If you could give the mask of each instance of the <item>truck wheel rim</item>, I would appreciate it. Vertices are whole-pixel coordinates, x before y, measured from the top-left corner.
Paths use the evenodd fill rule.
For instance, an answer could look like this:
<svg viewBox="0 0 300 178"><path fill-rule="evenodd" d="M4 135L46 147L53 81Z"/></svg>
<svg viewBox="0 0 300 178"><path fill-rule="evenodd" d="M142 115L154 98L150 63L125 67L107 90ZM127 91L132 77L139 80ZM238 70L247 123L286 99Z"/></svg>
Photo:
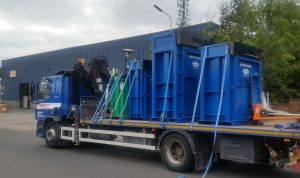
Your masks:
<svg viewBox="0 0 300 178"><path fill-rule="evenodd" d="M46 133L47 140L51 142L53 142L55 139L55 131L52 127L51 129L48 129Z"/></svg>
<svg viewBox="0 0 300 178"><path fill-rule="evenodd" d="M168 159L171 163L176 165L182 163L183 159L184 161L184 156L185 156L183 147L181 143L174 141L169 142L166 146L166 151L167 155L166 153Z"/></svg>

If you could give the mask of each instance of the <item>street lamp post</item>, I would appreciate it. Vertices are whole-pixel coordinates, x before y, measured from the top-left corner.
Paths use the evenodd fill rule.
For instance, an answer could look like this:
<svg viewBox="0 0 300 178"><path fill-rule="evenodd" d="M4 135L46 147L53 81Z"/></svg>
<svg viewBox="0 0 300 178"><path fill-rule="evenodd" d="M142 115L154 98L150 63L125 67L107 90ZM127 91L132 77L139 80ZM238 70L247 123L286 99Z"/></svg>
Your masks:
<svg viewBox="0 0 300 178"><path fill-rule="evenodd" d="M124 66L124 73L125 73L129 72L127 70L128 61L131 59L132 59L134 51L135 50L129 49L122 49L122 51L125 57Z"/></svg>
<svg viewBox="0 0 300 178"><path fill-rule="evenodd" d="M172 29L172 20L171 16L164 11L159 7L156 5L153 6L153 7L158 10L158 11L163 13L167 16L169 17L170 21L170 29Z"/></svg>

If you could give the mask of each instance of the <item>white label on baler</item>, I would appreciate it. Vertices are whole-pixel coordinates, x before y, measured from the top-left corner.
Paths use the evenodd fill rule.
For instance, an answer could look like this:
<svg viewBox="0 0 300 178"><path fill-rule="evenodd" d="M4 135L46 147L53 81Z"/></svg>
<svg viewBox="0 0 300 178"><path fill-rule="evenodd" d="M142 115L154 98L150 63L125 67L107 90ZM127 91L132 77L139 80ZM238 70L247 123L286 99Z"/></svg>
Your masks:
<svg viewBox="0 0 300 178"><path fill-rule="evenodd" d="M243 75L248 75L249 73L249 69L244 68L243 71Z"/></svg>
<svg viewBox="0 0 300 178"><path fill-rule="evenodd" d="M189 57L188 55L189 59L196 59L200 60L201 58L201 57L193 55L189 55Z"/></svg>
<svg viewBox="0 0 300 178"><path fill-rule="evenodd" d="M240 67L252 68L252 66L248 64L242 63L240 63Z"/></svg>
<svg viewBox="0 0 300 178"><path fill-rule="evenodd" d="M197 62L192 62L193 69L198 69L199 67L199 63Z"/></svg>

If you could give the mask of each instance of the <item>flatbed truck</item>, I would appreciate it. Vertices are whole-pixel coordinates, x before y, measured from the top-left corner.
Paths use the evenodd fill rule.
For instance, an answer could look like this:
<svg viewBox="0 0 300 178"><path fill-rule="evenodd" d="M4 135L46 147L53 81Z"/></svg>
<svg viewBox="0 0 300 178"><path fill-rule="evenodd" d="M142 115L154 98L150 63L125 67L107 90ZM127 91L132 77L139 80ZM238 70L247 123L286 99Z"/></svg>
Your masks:
<svg viewBox="0 0 300 178"><path fill-rule="evenodd" d="M107 101L107 96L108 90L102 90L102 97L97 96L90 90L86 86L86 82L82 82L83 78L74 71L68 72L60 72L53 76L45 77L38 83L36 91L37 101L36 115L37 125L36 136L44 138L48 147L53 148L62 147L72 144L80 145L81 142L95 143L140 149L153 150L159 150L163 162L170 170L178 172L185 172L192 169L197 170L202 170L210 166L210 159L213 154L213 161L217 161L221 159L249 163L264 163L279 167L283 167L286 163L291 162L292 156L295 161L299 160L299 150L300 130L296 128L289 128L281 129L275 128L271 121L267 121L262 125L256 123L252 124L234 125L227 124L192 122L177 122L158 120L149 120L126 117L112 118L111 114L107 113L107 108L102 116L95 119L95 116L99 116L99 109L101 102L101 98ZM102 106L107 107L107 103L103 102ZM188 102L194 103L194 99ZM193 120L192 116L187 120ZM111 83L106 80L106 84Z"/></svg>

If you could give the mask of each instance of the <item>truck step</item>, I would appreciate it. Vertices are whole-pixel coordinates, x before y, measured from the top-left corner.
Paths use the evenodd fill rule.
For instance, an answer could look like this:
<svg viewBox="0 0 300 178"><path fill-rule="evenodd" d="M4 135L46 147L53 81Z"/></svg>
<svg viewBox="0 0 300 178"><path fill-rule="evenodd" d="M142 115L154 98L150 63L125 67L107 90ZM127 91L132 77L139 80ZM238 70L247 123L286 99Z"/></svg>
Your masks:
<svg viewBox="0 0 300 178"><path fill-rule="evenodd" d="M102 144L119 146L126 147L141 149L150 150L157 150L156 146L154 146L154 143L155 135L150 133L137 132L123 131L103 130L97 129L81 128L77 130L78 132L78 142L98 143ZM75 132L75 128L69 127L61 127L61 139L68 140L72 140L70 141L76 142ZM116 136L116 139L112 140L108 140L93 138L91 138L91 134L102 135L109 135Z"/></svg>

